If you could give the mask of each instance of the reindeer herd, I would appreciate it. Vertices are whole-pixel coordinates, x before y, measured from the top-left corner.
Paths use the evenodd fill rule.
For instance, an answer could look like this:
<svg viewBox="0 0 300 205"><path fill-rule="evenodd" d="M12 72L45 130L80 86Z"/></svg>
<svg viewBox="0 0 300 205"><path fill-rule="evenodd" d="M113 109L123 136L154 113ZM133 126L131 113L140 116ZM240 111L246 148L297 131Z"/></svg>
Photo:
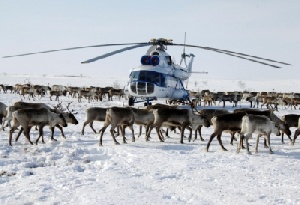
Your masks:
<svg viewBox="0 0 300 205"><path fill-rule="evenodd" d="M115 144L119 144L116 138L121 132L123 143L126 143L125 131L127 126L131 132L132 138L132 142L135 142L135 136L134 125L139 126L139 138L144 127L145 131L145 141L151 140L151 133L153 129L156 131L159 141L164 142L165 138L169 137L169 130L174 130L178 129L180 132L180 143L184 143L185 133L186 128L189 132L188 141L191 141L193 132L195 133L193 141L197 139L197 133L202 141L204 140L201 133L203 127L213 127L213 133L211 134L207 144L206 149L208 151L212 140L216 137L223 151L227 151L222 142L222 135L225 131L231 133L231 145L238 137L237 152L246 145L247 153L250 153L249 148L249 141L253 133L257 134L255 152L258 152L258 143L260 135L265 137L264 145L269 148L269 152L272 153L270 135L273 133L282 136L282 143L284 143L284 135L287 135L292 145L294 144L300 132L300 115L294 114L285 115L280 118L275 115L274 110L280 105L296 109L299 104L299 94L295 93L255 93L253 92L213 93L208 90L197 93L190 92L194 102L192 108L158 103L141 108L133 107L91 107L86 110L86 119L83 123L80 135L84 135L85 126L89 124L94 133L97 133L93 125L94 121L103 122L103 127L98 131L99 135L99 145L102 145L102 136L110 125L110 134ZM9 140L8 144L12 147L12 136L15 131L19 129L18 133L15 139L17 141L22 132L30 144L34 144L29 137L32 126L37 128L39 133L35 143L37 145L41 137L44 144L43 129L47 125L51 130L51 140L56 140L54 137L54 128L59 128L64 138L63 128L70 124L78 124L75 113L69 109L70 103L64 107L60 101L54 108L44 103L26 102L19 101L11 105L6 105L0 102L0 121L3 131L8 128L9 134ZM49 95L51 100L51 96L55 96L58 102L60 96L68 96L73 98L77 98L80 103L83 97L89 102L93 100L101 100L107 96L108 102L114 96L122 97L123 93L119 90L110 87L102 88L93 87L87 88L59 86L50 86L15 85L10 90L11 93L17 93L25 98L25 93L32 99L39 95L42 97ZM225 109L225 101L233 102L235 108L241 100L250 102L250 108L236 108L232 111ZM223 108L205 107L215 105L219 102L223 102ZM263 110L258 108L258 103L261 103L261 108L265 105L269 109ZM1 85L0 85L5 94L9 89ZM290 128L296 128L293 138ZM253 105L257 107L253 109Z"/></svg>
<svg viewBox="0 0 300 205"><path fill-rule="evenodd" d="M106 97L111 101L115 95L119 98L124 97L123 89L119 89L108 86L106 87L98 87L94 86L86 87L66 86L60 85L45 86L39 85L34 85L29 82L25 84L16 84L15 86L11 86L0 84L0 92L7 93L7 92L14 93L20 95L21 100L25 100L25 99L34 101L43 97L47 97L47 95L52 102L52 100L59 101L60 96L66 96L78 99L78 102L82 102L82 98L86 98L89 102L93 100L98 101L102 101L102 99Z"/></svg>
<svg viewBox="0 0 300 205"><path fill-rule="evenodd" d="M0 84L0 92L6 93L8 92L18 94L20 95L21 100L36 100L48 96L51 101L53 100L58 101L60 97L65 96L78 99L77 102L82 102L83 98L89 102L94 101L102 101L105 97L109 101L113 101L113 97L117 97L119 99L125 97L123 89L115 88L110 86L102 87L90 86L86 87L55 85L50 86L38 85L34 85L29 82L23 84L16 84L13 86ZM209 90L203 90L199 92L189 91L191 99L196 106L210 106L222 103L224 109L226 101L232 103L232 107L237 107L241 101L249 102L251 108L264 108L277 110L279 106L294 109L300 106L300 93L290 93L268 92L248 92L246 91L242 92L238 91L232 92L212 92ZM165 102L169 104L188 103L176 100L169 100Z"/></svg>
<svg viewBox="0 0 300 205"><path fill-rule="evenodd" d="M218 104L223 103L223 107L225 107L225 102L231 102L233 107L237 107L238 103L242 101L249 102L251 108L261 108L273 109L277 110L279 105L286 108L296 109L300 104L300 93L289 93L267 92L246 92L248 91L240 92L211 92L208 90L203 90L200 92L190 92L190 94L197 105L209 106L214 105L218 102Z"/></svg>

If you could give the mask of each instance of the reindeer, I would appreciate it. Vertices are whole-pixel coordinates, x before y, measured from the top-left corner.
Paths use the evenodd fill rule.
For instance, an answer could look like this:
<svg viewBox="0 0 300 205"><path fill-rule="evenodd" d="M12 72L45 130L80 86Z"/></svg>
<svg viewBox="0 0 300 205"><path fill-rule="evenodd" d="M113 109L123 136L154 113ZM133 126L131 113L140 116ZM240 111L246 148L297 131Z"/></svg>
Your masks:
<svg viewBox="0 0 300 205"><path fill-rule="evenodd" d="M18 110L21 109L31 108L38 109L44 108L50 110L51 108L47 105L44 103L31 103L19 101L17 102L15 102L12 106L8 106L6 109L7 113L5 120L4 126L2 127L7 127L7 126L11 127L12 115L13 112Z"/></svg>
<svg viewBox="0 0 300 205"><path fill-rule="evenodd" d="M42 129L45 125L49 125L49 127L53 127L57 124L60 124L65 127L67 126L66 122L63 116L64 115L54 113L47 109L44 108L40 109L21 109L14 112L12 114L13 121L12 122L12 126L9 132L9 145L12 146L12 134L16 129L17 127L21 126L21 129L16 139L16 142L23 130L25 136L31 145L33 144L30 140L30 131L31 127L37 125L40 127L39 132L39 136L37 140L36 139L36 143L42 135Z"/></svg>
<svg viewBox="0 0 300 205"><path fill-rule="evenodd" d="M107 108L95 107L91 107L86 110L86 119L84 123L81 131L81 135L84 135L84 129L87 124L90 126L94 133L97 133L93 126L93 122L96 121L102 121L104 122L105 120Z"/></svg>
<svg viewBox="0 0 300 205"><path fill-rule="evenodd" d="M0 102L0 123L2 127L2 128L4 131L4 127L2 126L3 122L3 118L6 117L7 113L7 107L4 103Z"/></svg>
<svg viewBox="0 0 300 205"><path fill-rule="evenodd" d="M120 98L124 96L124 92L123 89L119 89L111 88L108 92L108 100L111 101L112 101L112 97L115 95L119 96L119 101L120 99Z"/></svg>
<svg viewBox="0 0 300 205"><path fill-rule="evenodd" d="M121 127L122 134L123 138L123 143L126 143L125 130L126 126L130 128L132 132L132 142L135 142L135 139L133 125L135 120L133 110L129 107L112 107L107 109L106 114L105 121L103 127L102 127L99 141L99 145L102 146L102 138L106 128L110 125L111 125L111 127L110 132L115 144L119 145L119 143L115 138L114 133L114 129L119 126Z"/></svg>
<svg viewBox="0 0 300 205"><path fill-rule="evenodd" d="M80 87L70 86L67 88L69 95L70 96L73 98L76 98L76 94L79 95L79 91L82 89Z"/></svg>
<svg viewBox="0 0 300 205"><path fill-rule="evenodd" d="M289 114L287 115L283 115L281 118L281 119L284 123L288 125L289 128L294 127L296 127L297 129L298 125L298 121L300 117L300 115L294 114ZM281 135L282 136L282 140L283 142L283 138L285 133L283 131ZM293 145L294 144L294 140L291 140L291 144ZM290 137L289 135L288 137Z"/></svg>
<svg viewBox="0 0 300 205"><path fill-rule="evenodd" d="M300 117L298 121L298 126L294 134L294 138L292 144L293 146L295 142L295 141L300 134Z"/></svg>
<svg viewBox="0 0 300 205"><path fill-rule="evenodd" d="M78 102L81 102L81 100L83 96L88 99L89 104L92 98L93 100L93 96L94 97L96 93L94 89L90 89L92 90L80 90L78 96Z"/></svg>
<svg viewBox="0 0 300 205"><path fill-rule="evenodd" d="M65 119L67 124L73 124L77 125L78 123L78 121L74 115L75 114L77 114L68 108L72 102L69 102L65 109L64 107L63 109L62 103L58 103L58 105L53 108L55 109L51 109L52 112L63 115L63 116ZM55 127L56 127L59 129L63 137L66 139L66 136L64 134L63 129L58 123ZM54 138L54 127L53 127L51 127L51 140L57 141ZM43 139L42 137L42 141L44 141Z"/></svg>
<svg viewBox="0 0 300 205"><path fill-rule="evenodd" d="M289 140L292 142L291 136L291 132L289 128L289 125L284 121L276 116L272 110L265 110L249 109L246 108L242 109L238 109L234 110L234 113L241 113L257 115L263 115L269 118L279 126L280 131L288 136ZM284 136L282 133L282 144L284 144L284 140L283 136ZM266 143L266 141L264 141L265 146L267 146Z"/></svg>
<svg viewBox="0 0 300 205"><path fill-rule="evenodd" d="M64 91L51 90L50 93L50 99L52 102L52 96L56 96L55 101L59 101L59 97L62 96L66 96L67 91L64 90Z"/></svg>
<svg viewBox="0 0 300 205"><path fill-rule="evenodd" d="M241 128L241 132L244 136L246 140L246 145L247 153L250 154L252 153L249 150L249 144L248 142L249 138L252 138L252 133L254 133L258 134L257 138L256 139L255 153L259 152L258 151L258 146L259 138L262 134L263 135L265 136L265 140L269 149L270 154L274 153L273 152L270 145L270 133L274 133L278 136L280 136L279 127L269 118L265 116L259 115L254 115L251 114L243 116L242 121ZM241 148L241 136L240 139L240 143L238 143L237 153L239 153Z"/></svg>
<svg viewBox="0 0 300 205"><path fill-rule="evenodd" d="M24 100L25 99L25 95L28 95L28 100L30 100L30 96L34 101L34 88L31 87L31 85L26 84L22 86L21 86L17 89L19 89L19 96L20 94L22 100L22 96Z"/></svg>
<svg viewBox="0 0 300 205"><path fill-rule="evenodd" d="M14 87L12 86L0 84L0 86L5 94L6 92L7 94L7 90L10 90L10 93L13 93L14 91Z"/></svg>
<svg viewBox="0 0 300 205"><path fill-rule="evenodd" d="M225 108L225 103L226 101L233 102L233 106L231 107L237 107L237 103L240 101L241 101L242 96L237 92L231 93L228 92L227 94L223 93L220 93L218 99L220 104L220 102L223 102L223 108Z"/></svg>
<svg viewBox="0 0 300 205"><path fill-rule="evenodd" d="M206 118L200 115L195 114L191 109L163 108L153 109L154 119L153 125L151 125L151 129L148 131L147 136L148 137L150 133L150 130L154 127L156 127L156 131L159 137L160 141L163 141L163 137L160 132L160 128L163 126L171 126L180 127L181 133L180 143L183 144L183 137L185 128L189 129L190 130L189 141L191 141L192 134L191 130L195 130L198 129L199 125L202 125L208 127L209 123L206 119Z"/></svg>
<svg viewBox="0 0 300 205"><path fill-rule="evenodd" d="M229 111L225 109L214 109L210 108L212 109L202 109L197 112L203 116L205 116L208 121L211 122L211 119L215 116L222 114L226 114L230 112ZM202 137L201 130L202 126L198 126L200 127L196 130L195 131L195 135L194 142L197 138L197 133L198 131L201 141L205 141L204 140ZM232 142L231 143L232 145Z"/></svg>

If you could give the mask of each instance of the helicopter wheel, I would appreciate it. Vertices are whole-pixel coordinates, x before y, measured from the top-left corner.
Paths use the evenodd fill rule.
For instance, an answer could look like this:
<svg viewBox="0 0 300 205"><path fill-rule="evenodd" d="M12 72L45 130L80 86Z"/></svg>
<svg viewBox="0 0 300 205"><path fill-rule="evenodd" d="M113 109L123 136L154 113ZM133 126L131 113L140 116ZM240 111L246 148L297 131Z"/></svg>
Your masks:
<svg viewBox="0 0 300 205"><path fill-rule="evenodd" d="M134 106L134 98L133 97L129 97L129 101L128 102L129 106Z"/></svg>
<svg viewBox="0 0 300 205"><path fill-rule="evenodd" d="M145 101L144 106L148 106L152 105L152 103L148 103L146 102Z"/></svg>

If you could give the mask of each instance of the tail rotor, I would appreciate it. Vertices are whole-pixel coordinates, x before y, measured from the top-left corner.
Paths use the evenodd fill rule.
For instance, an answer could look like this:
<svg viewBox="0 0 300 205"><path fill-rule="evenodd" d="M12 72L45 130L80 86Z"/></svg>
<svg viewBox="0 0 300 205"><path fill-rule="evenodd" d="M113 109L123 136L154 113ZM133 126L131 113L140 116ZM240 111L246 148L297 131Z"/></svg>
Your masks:
<svg viewBox="0 0 300 205"><path fill-rule="evenodd" d="M184 62L186 67L187 67L186 61L186 57L191 57L185 53L186 38L186 33L185 31L184 42L183 53L181 55L180 66L184 60Z"/></svg>

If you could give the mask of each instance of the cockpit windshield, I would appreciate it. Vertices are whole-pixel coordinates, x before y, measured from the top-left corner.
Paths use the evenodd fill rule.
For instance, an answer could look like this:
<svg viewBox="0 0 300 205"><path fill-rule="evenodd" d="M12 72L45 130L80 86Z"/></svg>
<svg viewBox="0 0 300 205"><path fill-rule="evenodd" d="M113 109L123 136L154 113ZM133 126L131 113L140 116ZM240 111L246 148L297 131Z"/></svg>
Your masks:
<svg viewBox="0 0 300 205"><path fill-rule="evenodd" d="M159 73L155 71L133 71L130 75L130 82L137 82L135 81L144 82L153 83L159 86L165 86L165 75L161 73Z"/></svg>

